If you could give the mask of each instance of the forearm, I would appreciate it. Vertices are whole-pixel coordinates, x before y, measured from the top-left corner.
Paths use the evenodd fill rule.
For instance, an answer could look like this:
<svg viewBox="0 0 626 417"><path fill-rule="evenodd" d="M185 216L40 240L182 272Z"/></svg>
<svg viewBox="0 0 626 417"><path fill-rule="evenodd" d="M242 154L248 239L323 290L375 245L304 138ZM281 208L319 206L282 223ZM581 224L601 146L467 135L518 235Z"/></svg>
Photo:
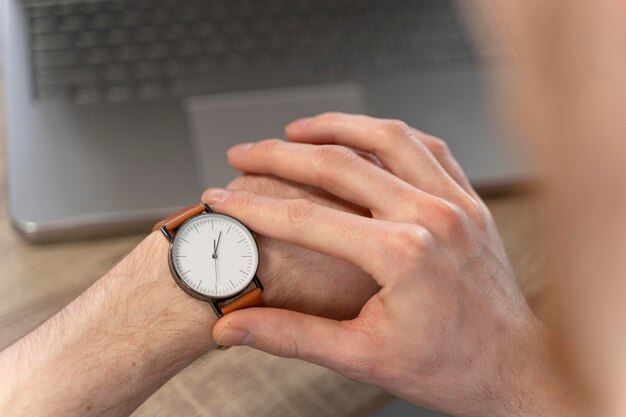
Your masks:
<svg viewBox="0 0 626 417"><path fill-rule="evenodd" d="M188 296L179 289L170 275L167 263L167 242L156 232L149 236L120 263L73 302L39 328L0 354L0 372L3 382L0 388L0 415L20 416L25 415L50 416L95 415L118 416L127 415L170 378L200 356L214 348L215 344L211 337L211 330L217 318L209 306Z"/></svg>
<svg viewBox="0 0 626 417"><path fill-rule="evenodd" d="M491 393L484 400L493 402L494 415L528 417L538 416L553 417L584 417L589 415L586 402L573 382L555 348L556 343L552 334L546 327L533 317L527 324L521 326L511 337L511 342L505 351L499 353L494 359L510 365L503 367L498 366L501 372L499 390Z"/></svg>

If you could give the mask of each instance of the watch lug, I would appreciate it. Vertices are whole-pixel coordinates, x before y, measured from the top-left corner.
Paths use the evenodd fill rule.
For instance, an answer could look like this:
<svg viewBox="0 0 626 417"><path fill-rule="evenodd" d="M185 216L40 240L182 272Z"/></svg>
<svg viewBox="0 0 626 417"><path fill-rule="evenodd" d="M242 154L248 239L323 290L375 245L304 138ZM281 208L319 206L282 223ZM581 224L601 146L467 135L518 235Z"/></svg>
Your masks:
<svg viewBox="0 0 626 417"><path fill-rule="evenodd" d="M224 315L224 314L221 308L216 300L211 300L210 303L214 311L218 317L219 318L223 317Z"/></svg>
<svg viewBox="0 0 626 417"><path fill-rule="evenodd" d="M263 292L264 291L264 287L260 279L255 275L253 279L253 283Z"/></svg>
<svg viewBox="0 0 626 417"><path fill-rule="evenodd" d="M204 203L203 204L204 208L207 213L213 213L213 211L208 204Z"/></svg>
<svg viewBox="0 0 626 417"><path fill-rule="evenodd" d="M165 225L161 227L161 231L165 236L168 240L169 242L173 242L174 238L174 237L170 232L166 226Z"/></svg>

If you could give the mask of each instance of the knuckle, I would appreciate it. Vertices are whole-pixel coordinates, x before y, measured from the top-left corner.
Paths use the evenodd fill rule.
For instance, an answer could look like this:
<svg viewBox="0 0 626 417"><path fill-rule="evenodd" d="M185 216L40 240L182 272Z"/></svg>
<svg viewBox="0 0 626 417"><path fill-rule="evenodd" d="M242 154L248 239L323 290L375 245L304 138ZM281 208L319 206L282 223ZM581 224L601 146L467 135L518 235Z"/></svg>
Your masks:
<svg viewBox="0 0 626 417"><path fill-rule="evenodd" d="M489 210L485 204L481 199L470 198L470 201L466 210L468 218L472 220L479 228L484 229L490 224L493 223L493 219Z"/></svg>
<svg viewBox="0 0 626 417"><path fill-rule="evenodd" d="M438 159L446 158L451 155L451 153L448 144L444 140L431 136L427 136L423 141L426 146L433 155Z"/></svg>
<svg viewBox="0 0 626 417"><path fill-rule="evenodd" d="M324 112L314 117L313 122L325 123L332 122L336 121L341 118L343 114L339 112Z"/></svg>
<svg viewBox="0 0 626 417"><path fill-rule="evenodd" d="M278 139L273 138L271 139L262 140L255 145L259 150L266 152L271 152L278 146L282 143L282 141Z"/></svg>
<svg viewBox="0 0 626 417"><path fill-rule="evenodd" d="M291 200L287 205L287 218L290 224L294 227L300 227L305 224L310 220L313 215L314 209L314 205L311 201L304 199Z"/></svg>
<svg viewBox="0 0 626 417"><path fill-rule="evenodd" d="M340 168L353 161L357 158L357 154L353 151L345 147L337 145L323 145L316 150L316 154L313 162L316 167L324 170Z"/></svg>
<svg viewBox="0 0 626 417"><path fill-rule="evenodd" d="M423 207L425 203L425 197L423 192L411 188L407 189L405 188L400 192L398 192L398 197L403 203L407 209L409 215L414 215L415 219L413 220L418 220L422 217L420 215L423 210Z"/></svg>
<svg viewBox="0 0 626 417"><path fill-rule="evenodd" d="M392 119L387 120L382 120L382 129L389 135L395 138L408 138L413 137L413 133L411 127L405 122L400 120Z"/></svg>
<svg viewBox="0 0 626 417"><path fill-rule="evenodd" d="M244 191L233 191L227 200L228 204L232 210L238 213L246 212L250 209L253 204L253 199L252 194Z"/></svg>
<svg viewBox="0 0 626 417"><path fill-rule="evenodd" d="M227 188L232 189L230 190L244 189L248 189L254 182L250 176L248 175L242 175L237 177L236 177L229 183Z"/></svg>
<svg viewBox="0 0 626 417"><path fill-rule="evenodd" d="M281 196L281 186L282 184L272 177L257 175L242 175L231 182L232 188L250 191L267 196Z"/></svg>
<svg viewBox="0 0 626 417"><path fill-rule="evenodd" d="M415 260L421 257L431 244L432 237L426 229L420 226L412 225L403 225L387 237L391 242L387 244L391 246L391 255L398 259L400 261Z"/></svg>
<svg viewBox="0 0 626 417"><path fill-rule="evenodd" d="M467 225L468 218L464 211L455 204L442 200L437 203L432 205L431 210L431 214L435 222L442 229L444 236L448 236L457 235L464 232Z"/></svg>

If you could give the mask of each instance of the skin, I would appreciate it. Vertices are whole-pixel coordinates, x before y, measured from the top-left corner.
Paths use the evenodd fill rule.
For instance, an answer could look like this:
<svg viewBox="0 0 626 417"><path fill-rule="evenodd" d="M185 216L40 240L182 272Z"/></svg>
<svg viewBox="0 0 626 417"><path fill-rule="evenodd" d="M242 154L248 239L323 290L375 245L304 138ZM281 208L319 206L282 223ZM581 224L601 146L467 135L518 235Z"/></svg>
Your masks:
<svg viewBox="0 0 626 417"><path fill-rule="evenodd" d="M443 143L398 121L332 113L294 122L285 130L290 141L270 140L237 146L228 153L233 166L245 172L272 175L319 188L370 211L370 218L325 207L307 199L276 199L246 191L208 189L202 197L216 211L235 216L260 234L353 263L372 277L381 288L365 304L355 319L339 321L281 309L257 308L235 312L218 321L212 333L221 345L247 345L276 355L303 359L335 370L353 379L375 384L408 401L454 415L574 415L578 413L548 347L547 331L531 314L517 286L489 212L473 190ZM353 149L374 154L386 169L364 161Z"/></svg>

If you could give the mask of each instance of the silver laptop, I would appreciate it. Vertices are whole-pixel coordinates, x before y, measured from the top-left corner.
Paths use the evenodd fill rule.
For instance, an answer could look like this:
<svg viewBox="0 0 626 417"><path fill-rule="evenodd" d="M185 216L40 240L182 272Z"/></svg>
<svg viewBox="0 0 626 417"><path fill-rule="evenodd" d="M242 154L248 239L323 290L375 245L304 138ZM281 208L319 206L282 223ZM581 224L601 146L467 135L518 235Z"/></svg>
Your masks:
<svg viewBox="0 0 626 417"><path fill-rule="evenodd" d="M149 230L151 224L179 207L196 202L205 186L225 186L237 173L226 164L225 151L237 142L282 136L283 126L293 119L327 111L342 111L397 118L446 139L477 187L518 182L529 174L527 163L492 129L484 99L484 72L476 67L481 53L471 47L454 4L449 0L182 0L47 1L9 0L3 1L3 63L5 99L5 127L9 208L15 225L28 239L37 242Z"/></svg>

